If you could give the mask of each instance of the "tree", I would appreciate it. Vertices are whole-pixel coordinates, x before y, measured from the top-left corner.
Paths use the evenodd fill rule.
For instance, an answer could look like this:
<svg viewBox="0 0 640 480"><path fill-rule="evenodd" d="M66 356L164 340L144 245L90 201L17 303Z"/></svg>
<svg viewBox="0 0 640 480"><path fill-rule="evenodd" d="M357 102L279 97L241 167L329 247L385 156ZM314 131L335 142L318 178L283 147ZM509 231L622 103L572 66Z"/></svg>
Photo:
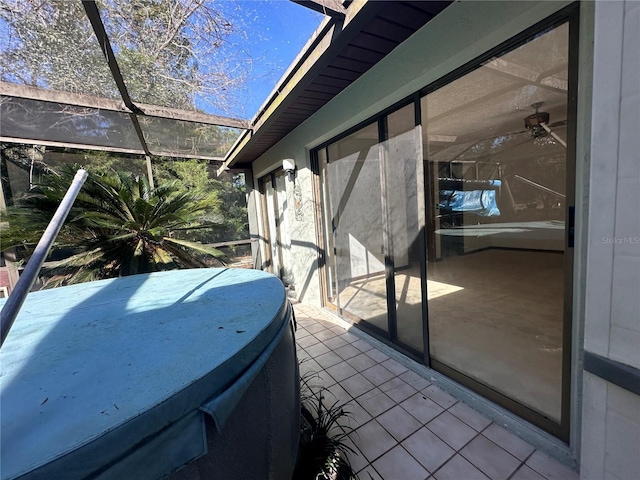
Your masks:
<svg viewBox="0 0 640 480"><path fill-rule="evenodd" d="M204 218L208 221L220 224L221 228L213 230L192 229L181 232L184 238L205 243L211 243L236 240L244 240L249 238L246 198L243 175L234 173L230 179L216 178L212 172L215 167L204 161L194 159L183 160L158 159L154 163L154 177L161 181L178 181L183 188L201 195L209 209Z"/></svg>
<svg viewBox="0 0 640 480"><path fill-rule="evenodd" d="M233 95L235 88L246 80L251 66L251 59L245 52L231 45L228 40L231 34L242 34L227 17L233 12L227 8L224 15L209 0L97 0L101 16L132 98L140 102L193 110L197 104L202 108L206 105L227 112L239 103ZM5 81L69 92L115 98L119 95L81 2L64 0L0 0L0 20L6 25L3 29L3 51L0 57L0 78Z"/></svg>
<svg viewBox="0 0 640 480"><path fill-rule="evenodd" d="M108 176L90 173L57 239L57 252L64 252L64 258L53 262L42 271L47 285L54 286L155 271L209 266L211 259L223 260L222 252L196 242L174 238L174 232L196 225L214 227L212 223L200 222L208 206L199 193L181 191L175 183L166 183L154 189L150 188L145 178L114 172ZM6 218L9 226L0 232L2 251L14 247L33 248L39 239L71 182L76 168L67 165L59 173L47 175L40 184L19 201L18 205L7 210Z"/></svg>

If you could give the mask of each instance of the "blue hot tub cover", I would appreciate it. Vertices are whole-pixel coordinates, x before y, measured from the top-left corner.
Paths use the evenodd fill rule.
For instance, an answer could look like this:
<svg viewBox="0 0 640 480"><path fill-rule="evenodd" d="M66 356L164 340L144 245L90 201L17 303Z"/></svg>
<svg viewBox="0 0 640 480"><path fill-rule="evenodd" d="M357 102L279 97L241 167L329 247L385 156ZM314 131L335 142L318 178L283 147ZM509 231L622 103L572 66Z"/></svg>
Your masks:
<svg viewBox="0 0 640 480"><path fill-rule="evenodd" d="M291 313L282 283L272 275L255 270L199 269L154 273L88 283L32 293L28 297L0 353L0 424L2 479L63 478L124 478L159 478L207 452L203 411L212 416L219 430L289 326Z"/></svg>

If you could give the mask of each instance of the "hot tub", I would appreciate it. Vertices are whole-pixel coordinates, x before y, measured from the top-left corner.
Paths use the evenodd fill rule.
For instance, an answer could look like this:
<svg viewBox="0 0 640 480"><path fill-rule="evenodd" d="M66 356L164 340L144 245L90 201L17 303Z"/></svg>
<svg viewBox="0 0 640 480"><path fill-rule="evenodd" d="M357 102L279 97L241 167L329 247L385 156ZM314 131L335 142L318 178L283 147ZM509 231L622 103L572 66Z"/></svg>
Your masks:
<svg viewBox="0 0 640 480"><path fill-rule="evenodd" d="M257 270L195 269L138 275L30 293L0 352L0 397L1 479L52 479L73 478L154 479L168 477L174 480L205 478L236 479L291 479L299 437L299 387L291 308L278 278Z"/></svg>

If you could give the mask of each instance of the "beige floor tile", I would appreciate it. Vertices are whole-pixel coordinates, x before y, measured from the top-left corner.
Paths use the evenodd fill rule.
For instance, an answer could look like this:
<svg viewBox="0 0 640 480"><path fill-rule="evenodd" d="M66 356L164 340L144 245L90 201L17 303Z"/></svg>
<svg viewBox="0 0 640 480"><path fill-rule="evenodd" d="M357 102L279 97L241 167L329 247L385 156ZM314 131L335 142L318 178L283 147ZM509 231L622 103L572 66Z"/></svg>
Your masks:
<svg viewBox="0 0 640 480"><path fill-rule="evenodd" d="M305 348L320 343L320 341L314 336L310 334L302 338L298 339L297 340L297 344L302 347Z"/></svg>
<svg viewBox="0 0 640 480"><path fill-rule="evenodd" d="M366 352L370 350L374 347L366 341L362 339L358 339L352 343L353 346L357 348L363 352Z"/></svg>
<svg viewBox="0 0 640 480"><path fill-rule="evenodd" d="M405 449L398 445L378 459L372 464L384 479L411 480L423 480L427 478L429 474Z"/></svg>
<svg viewBox="0 0 640 480"><path fill-rule="evenodd" d="M345 444L354 450L354 452L350 452L347 457L354 472L360 471L368 466L369 462L365 456L361 453L353 439L346 439Z"/></svg>
<svg viewBox="0 0 640 480"><path fill-rule="evenodd" d="M358 472L357 472L359 480L384 480L371 464L366 467Z"/></svg>
<svg viewBox="0 0 640 480"><path fill-rule="evenodd" d="M409 370L408 369L408 368L394 360L390 358L382 363L380 364L396 375L400 375Z"/></svg>
<svg viewBox="0 0 640 480"><path fill-rule="evenodd" d="M513 475L510 480L545 480L545 478L527 466L523 464Z"/></svg>
<svg viewBox="0 0 640 480"><path fill-rule="evenodd" d="M296 307L299 329L297 337L297 348L301 374L305 375L317 394L321 390L325 404L347 404L345 409L353 414L354 418L345 424L356 428L349 440L361 454L351 460L362 480L385 480L409 480L413 478L425 479L431 473L434 480L465 480L493 478L506 478L505 474L511 474L509 480L578 479L577 474L539 452L532 453L534 448L469 407L373 347L369 343L331 323L320 310L306 306L304 315L299 315ZM342 381L337 383L331 372ZM527 465L520 465L527 458ZM462 449L457 455L455 448ZM314 378L308 378L315 371Z"/></svg>
<svg viewBox="0 0 640 480"><path fill-rule="evenodd" d="M307 347L305 347L305 349L310 356L315 357L322 355L322 354L330 352L331 350L323 344L322 343L318 343Z"/></svg>
<svg viewBox="0 0 640 480"><path fill-rule="evenodd" d="M327 367L327 371L336 381L341 382L346 379L358 373L358 372L345 361L341 361L341 362L328 368Z"/></svg>
<svg viewBox="0 0 640 480"><path fill-rule="evenodd" d="M345 345L334 350L339 356L345 360L349 359L362 353L361 351L350 344Z"/></svg>
<svg viewBox="0 0 640 480"><path fill-rule="evenodd" d="M341 380L341 385L354 399L374 388L375 386L364 377L360 374L356 374L342 381Z"/></svg>
<svg viewBox="0 0 640 480"><path fill-rule="evenodd" d="M379 388L384 392L397 403L400 403L418 392L411 386L400 378L397 377L381 385Z"/></svg>
<svg viewBox="0 0 640 480"><path fill-rule="evenodd" d="M539 451L535 451L531 457L526 461L526 465L549 480L579 480L579 475L563 465Z"/></svg>
<svg viewBox="0 0 640 480"><path fill-rule="evenodd" d="M338 404L343 404L354 401L350 394L338 383L336 383L328 387L324 393L327 400L331 404L338 402Z"/></svg>
<svg viewBox="0 0 640 480"><path fill-rule="evenodd" d="M420 393L418 393L403 401L400 405L419 421L425 424L440 415L444 410L442 407Z"/></svg>
<svg viewBox="0 0 640 480"><path fill-rule="evenodd" d="M313 334L316 338L323 342L337 336L336 333L329 329L325 329L320 331Z"/></svg>
<svg viewBox="0 0 640 480"><path fill-rule="evenodd" d="M482 432L482 434L523 462L534 450L534 447L523 440L512 434L505 429L494 423Z"/></svg>
<svg viewBox="0 0 640 480"><path fill-rule="evenodd" d="M489 478L465 459L459 455L456 455L436 472L432 476L438 480L486 480Z"/></svg>
<svg viewBox="0 0 640 480"><path fill-rule="evenodd" d="M348 342L342 338L338 336L331 338L323 342L325 345L333 350L339 348L348 344Z"/></svg>
<svg viewBox="0 0 640 480"><path fill-rule="evenodd" d="M425 395L441 406L446 409L458 402L456 398L450 395L434 385L431 385L420 391Z"/></svg>
<svg viewBox="0 0 640 480"><path fill-rule="evenodd" d="M393 437L375 420L371 421L360 427L356 431L358 435L355 441L358 448L370 462L372 462L395 446L397 443Z"/></svg>
<svg viewBox="0 0 640 480"><path fill-rule="evenodd" d="M455 450L459 450L479 433L467 425L456 417L447 412L443 413L427 424L427 428L437 435Z"/></svg>
<svg viewBox="0 0 640 480"><path fill-rule="evenodd" d="M422 424L400 406L395 406L377 417L376 419L399 443L414 433L420 428L422 427Z"/></svg>
<svg viewBox="0 0 640 480"><path fill-rule="evenodd" d="M366 352L366 354L373 358L376 362L381 363L389 359L389 357L385 354L374 348Z"/></svg>
<svg viewBox="0 0 640 480"><path fill-rule="evenodd" d="M347 362L359 372L361 372L378 364L372 359L364 353L359 354L354 357L348 359Z"/></svg>
<svg viewBox="0 0 640 480"><path fill-rule="evenodd" d="M323 354L315 357L315 360L319 365L325 369L337 364L343 362L343 359L341 358L333 352L329 350L329 352Z"/></svg>
<svg viewBox="0 0 640 480"><path fill-rule="evenodd" d="M399 376L399 377L410 385L418 391L423 389L432 384L427 380L416 373L410 370L407 371Z"/></svg>
<svg viewBox="0 0 640 480"><path fill-rule="evenodd" d="M491 420L482 415L475 410L461 402L459 402L448 409L449 412L473 428L477 431L481 431L491 424ZM503 445L500 442L499 445Z"/></svg>
<svg viewBox="0 0 640 480"><path fill-rule="evenodd" d="M322 324L318 322L315 322L311 323L307 324L309 325L305 325L305 329L309 332L313 334L321 331L326 329L326 327Z"/></svg>
<svg viewBox="0 0 640 480"><path fill-rule="evenodd" d="M381 365L378 364L372 367L361 372L361 374L375 385L378 386L396 377L395 375Z"/></svg>
<svg viewBox="0 0 640 480"><path fill-rule="evenodd" d="M408 451L430 472L434 472L452 457L456 452L448 445L427 428L422 428L402 442L403 447Z"/></svg>
<svg viewBox="0 0 640 480"><path fill-rule="evenodd" d="M373 416L376 417L396 405L395 401L389 397L378 388L375 388L358 397L357 402Z"/></svg>
<svg viewBox="0 0 640 480"><path fill-rule="evenodd" d="M311 334L305 329L301 327L300 327L296 330L295 335L296 340L298 340L307 336Z"/></svg>
<svg viewBox="0 0 640 480"><path fill-rule="evenodd" d="M488 476L493 480L505 480L519 467L521 462L516 458L483 436L479 434L459 452L462 456Z"/></svg>

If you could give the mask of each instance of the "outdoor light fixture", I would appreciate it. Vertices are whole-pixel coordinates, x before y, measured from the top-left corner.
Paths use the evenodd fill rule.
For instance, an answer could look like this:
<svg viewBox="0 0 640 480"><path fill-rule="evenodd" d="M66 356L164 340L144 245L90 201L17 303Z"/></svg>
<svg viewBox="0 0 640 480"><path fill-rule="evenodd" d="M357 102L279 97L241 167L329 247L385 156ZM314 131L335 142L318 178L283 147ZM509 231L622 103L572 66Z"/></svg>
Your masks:
<svg viewBox="0 0 640 480"><path fill-rule="evenodd" d="M283 159L282 162L282 167L283 169L288 175L289 180L295 180L295 173L296 169L295 160L290 158L288 159Z"/></svg>

